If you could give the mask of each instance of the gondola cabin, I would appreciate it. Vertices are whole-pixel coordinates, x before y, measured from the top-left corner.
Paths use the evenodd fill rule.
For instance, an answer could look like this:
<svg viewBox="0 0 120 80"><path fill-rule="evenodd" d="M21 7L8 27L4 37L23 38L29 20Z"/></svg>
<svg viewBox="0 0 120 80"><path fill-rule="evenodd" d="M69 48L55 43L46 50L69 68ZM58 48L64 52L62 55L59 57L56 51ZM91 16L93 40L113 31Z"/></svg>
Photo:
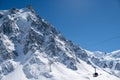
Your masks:
<svg viewBox="0 0 120 80"><path fill-rule="evenodd" d="M95 71L95 74L94 72L93 77L97 77L98 75L98 73L96 71L96 67L94 67Z"/></svg>

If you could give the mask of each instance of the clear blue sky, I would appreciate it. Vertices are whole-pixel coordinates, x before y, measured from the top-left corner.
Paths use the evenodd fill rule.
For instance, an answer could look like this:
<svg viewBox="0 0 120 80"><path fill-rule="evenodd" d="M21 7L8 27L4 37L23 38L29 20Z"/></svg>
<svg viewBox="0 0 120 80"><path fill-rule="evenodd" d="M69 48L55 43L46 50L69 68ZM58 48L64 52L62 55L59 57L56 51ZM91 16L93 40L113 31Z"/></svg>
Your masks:
<svg viewBox="0 0 120 80"><path fill-rule="evenodd" d="M22 8L26 6L27 5L32 5L35 10L39 15L50 23L58 30L68 39L72 41L76 44L83 48L87 49L91 51L95 51L98 50L102 51L109 52L120 49L120 0L0 0L0 9L7 9L15 7L18 8Z"/></svg>

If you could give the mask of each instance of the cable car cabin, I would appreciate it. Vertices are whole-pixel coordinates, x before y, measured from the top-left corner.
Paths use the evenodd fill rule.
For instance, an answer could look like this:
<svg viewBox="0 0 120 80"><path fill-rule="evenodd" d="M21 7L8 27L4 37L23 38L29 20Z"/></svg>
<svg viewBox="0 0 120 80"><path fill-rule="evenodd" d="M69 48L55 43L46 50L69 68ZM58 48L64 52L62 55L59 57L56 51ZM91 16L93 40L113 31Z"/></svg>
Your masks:
<svg viewBox="0 0 120 80"><path fill-rule="evenodd" d="M93 77L97 77L98 75L98 73L94 73L93 76Z"/></svg>
<svg viewBox="0 0 120 80"><path fill-rule="evenodd" d="M94 72L93 77L97 77L98 75L98 73L96 71L96 67L94 67L95 71L95 74Z"/></svg>

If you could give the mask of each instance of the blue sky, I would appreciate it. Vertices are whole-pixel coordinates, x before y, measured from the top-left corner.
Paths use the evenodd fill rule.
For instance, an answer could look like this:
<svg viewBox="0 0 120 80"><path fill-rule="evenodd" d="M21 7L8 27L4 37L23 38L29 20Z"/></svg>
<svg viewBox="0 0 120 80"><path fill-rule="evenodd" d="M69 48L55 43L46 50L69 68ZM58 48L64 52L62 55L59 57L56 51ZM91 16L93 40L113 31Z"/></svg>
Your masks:
<svg viewBox="0 0 120 80"><path fill-rule="evenodd" d="M56 29L60 31L65 37L81 47L89 50L92 51L101 50L99 51L109 52L120 49L120 0L0 0L0 9L9 9L14 7L18 8L22 8L26 6L27 5L32 5L36 12L37 13L43 18L53 25Z"/></svg>

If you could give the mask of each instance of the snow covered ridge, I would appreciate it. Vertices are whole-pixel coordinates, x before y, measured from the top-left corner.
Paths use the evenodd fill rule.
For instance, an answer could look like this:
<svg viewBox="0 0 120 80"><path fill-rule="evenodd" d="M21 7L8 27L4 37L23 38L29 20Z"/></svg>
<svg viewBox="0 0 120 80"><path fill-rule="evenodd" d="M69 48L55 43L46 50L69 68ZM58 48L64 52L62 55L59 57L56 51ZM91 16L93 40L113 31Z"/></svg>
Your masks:
<svg viewBox="0 0 120 80"><path fill-rule="evenodd" d="M112 53L100 52L101 51L91 52L86 50L87 53L92 55L90 60L97 66L98 66L107 72L111 74L113 74L119 77L120 77L120 56L119 58L120 53L118 49L118 51L110 52Z"/></svg>
<svg viewBox="0 0 120 80"><path fill-rule="evenodd" d="M119 80L120 74L120 57L116 55L120 53L118 52L114 52L111 54L107 54L103 55L99 52L96 53L85 50L74 44L70 41L63 37L61 33L55 29L52 25L48 23L37 15L34 10L30 5L29 7L20 9L13 8L9 10L0 10L0 80ZM93 66L97 68L97 71L99 76L97 77L93 77L94 70Z"/></svg>

